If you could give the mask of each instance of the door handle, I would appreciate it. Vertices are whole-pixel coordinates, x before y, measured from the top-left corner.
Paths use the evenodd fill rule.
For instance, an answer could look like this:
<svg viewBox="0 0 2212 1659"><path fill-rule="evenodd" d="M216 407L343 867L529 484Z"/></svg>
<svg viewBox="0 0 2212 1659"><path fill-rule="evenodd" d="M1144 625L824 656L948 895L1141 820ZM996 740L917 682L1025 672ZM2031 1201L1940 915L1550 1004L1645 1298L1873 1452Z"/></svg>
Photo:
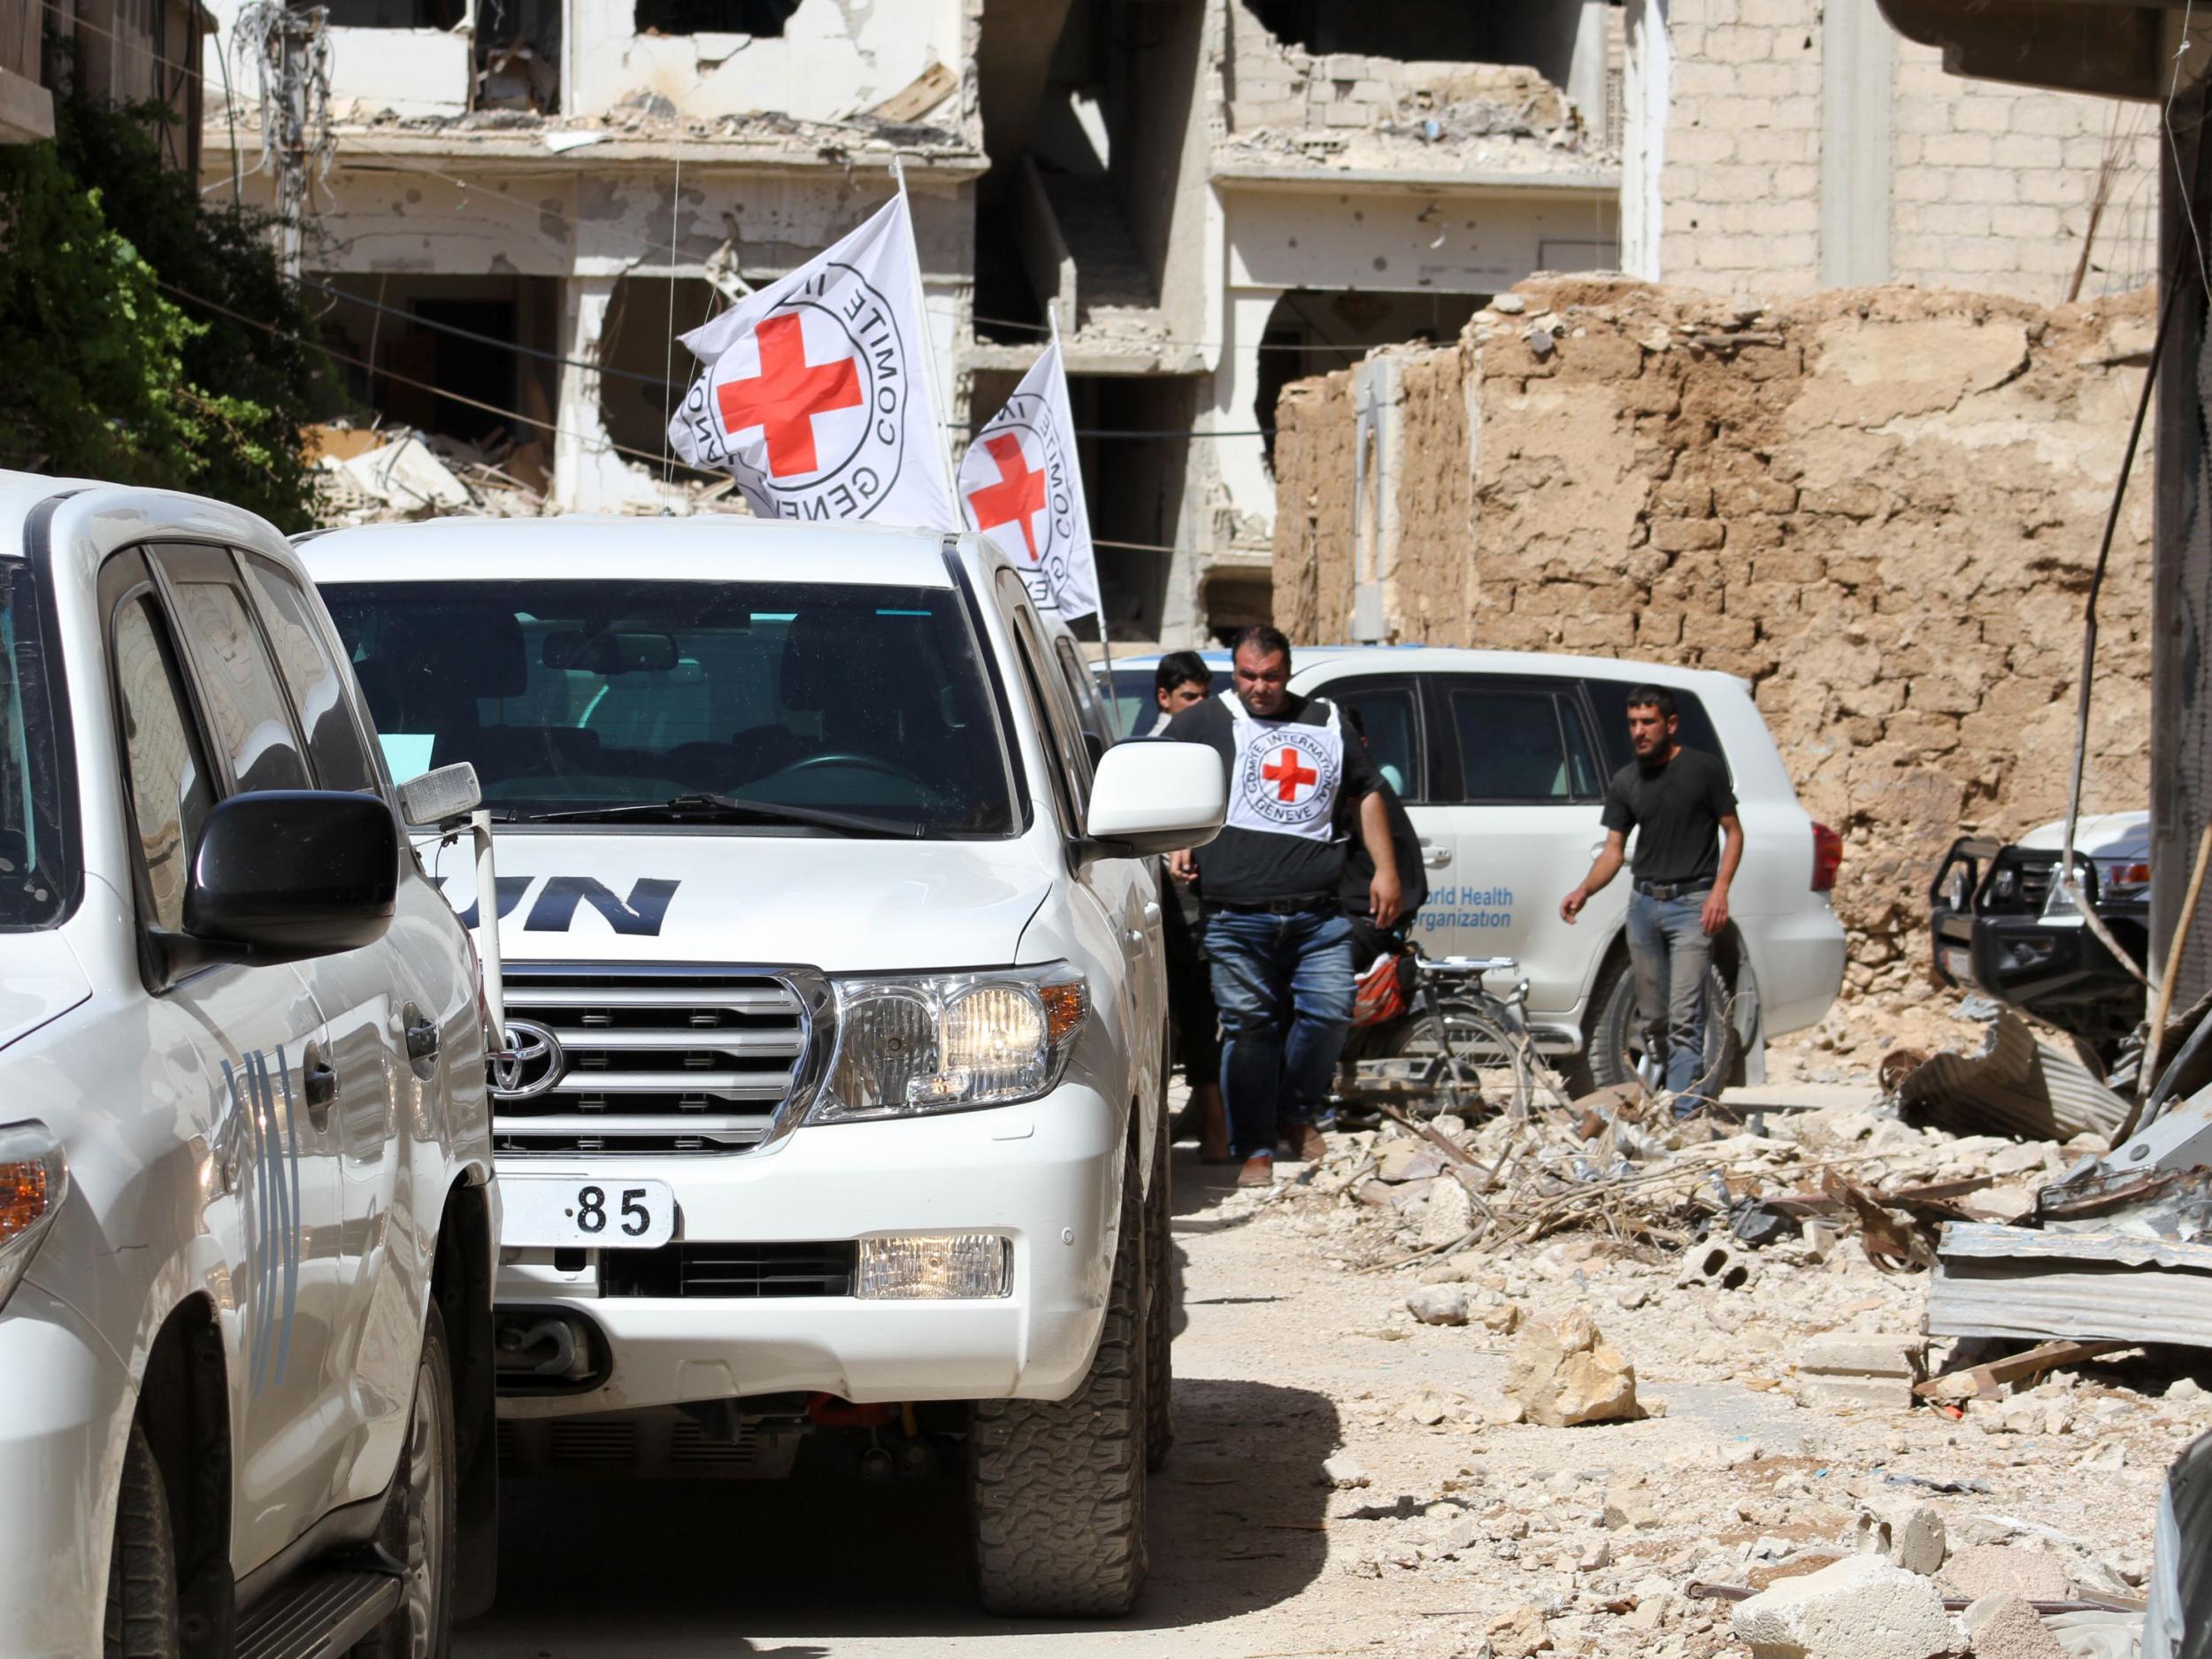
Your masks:
<svg viewBox="0 0 2212 1659"><path fill-rule="evenodd" d="M1146 900L1142 908L1144 920L1148 923L1156 922L1161 919L1162 913L1161 907L1157 902Z"/></svg>
<svg viewBox="0 0 2212 1659"><path fill-rule="evenodd" d="M1449 848L1444 847L1424 846L1422 852L1422 862L1425 867L1434 869L1445 867L1452 861L1453 854Z"/></svg>
<svg viewBox="0 0 2212 1659"><path fill-rule="evenodd" d="M338 1076L316 1045L310 1044L303 1058L303 1094L311 1125L319 1131L326 1126L329 1110L338 1093Z"/></svg>
<svg viewBox="0 0 2212 1659"><path fill-rule="evenodd" d="M438 1025L434 1020L418 1015L405 1026L405 1048L408 1059L412 1063L434 1059L440 1051L442 1039Z"/></svg>

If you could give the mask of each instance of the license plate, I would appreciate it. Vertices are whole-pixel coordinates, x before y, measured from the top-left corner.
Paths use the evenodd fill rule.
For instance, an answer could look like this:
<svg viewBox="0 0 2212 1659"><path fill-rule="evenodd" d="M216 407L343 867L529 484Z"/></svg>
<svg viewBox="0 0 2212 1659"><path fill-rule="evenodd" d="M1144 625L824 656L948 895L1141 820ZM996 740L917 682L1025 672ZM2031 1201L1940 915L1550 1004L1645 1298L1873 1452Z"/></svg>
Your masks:
<svg viewBox="0 0 2212 1659"><path fill-rule="evenodd" d="M672 1187L664 1181L570 1177L499 1177L503 1205L503 1245L519 1247L649 1248L667 1243L673 1234L675 1207Z"/></svg>
<svg viewBox="0 0 2212 1659"><path fill-rule="evenodd" d="M1965 949L1955 947L1945 947L1941 951L1942 964L1947 972L1960 980L1971 980L1971 961L1970 952Z"/></svg>

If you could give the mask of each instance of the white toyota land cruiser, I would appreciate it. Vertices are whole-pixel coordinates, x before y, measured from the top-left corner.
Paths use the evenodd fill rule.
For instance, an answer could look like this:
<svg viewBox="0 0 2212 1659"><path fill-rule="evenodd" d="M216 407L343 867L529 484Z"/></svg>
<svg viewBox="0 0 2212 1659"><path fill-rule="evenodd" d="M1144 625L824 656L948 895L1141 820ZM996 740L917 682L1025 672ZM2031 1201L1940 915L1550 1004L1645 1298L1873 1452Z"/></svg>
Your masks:
<svg viewBox="0 0 2212 1659"><path fill-rule="evenodd" d="M172 1659L173 1655L442 1655L450 1618L488 1602L495 1557L491 1281L496 1239L481 1006L469 938L403 846L395 802L327 618L281 535L253 516L185 496L0 472L0 1659Z"/></svg>
<svg viewBox="0 0 2212 1659"><path fill-rule="evenodd" d="M997 1611L1110 1615L1127 1607L1143 1579L1143 1477L1169 1440L1164 988L1153 854L1210 838L1224 810L1218 763L1186 745L1098 743L1080 724L1086 671L1040 621L1014 569L985 542L933 533L722 519L441 521L336 532L303 544L399 773L467 760L502 827L498 911L511 1058L495 1081L495 1134L505 1216L498 1286L502 1440L511 1469L693 1475L786 1473L810 1430L866 1427L869 1467L921 1466L964 1443L982 1598ZM445 890L474 926L483 904L460 860Z"/></svg>

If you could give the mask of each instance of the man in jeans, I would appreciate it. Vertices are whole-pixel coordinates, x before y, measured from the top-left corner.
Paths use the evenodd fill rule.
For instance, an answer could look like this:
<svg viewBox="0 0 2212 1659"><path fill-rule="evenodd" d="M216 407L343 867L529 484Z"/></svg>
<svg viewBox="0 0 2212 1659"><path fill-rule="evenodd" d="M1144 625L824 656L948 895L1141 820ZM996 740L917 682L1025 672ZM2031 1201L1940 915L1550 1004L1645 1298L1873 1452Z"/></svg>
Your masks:
<svg viewBox="0 0 2212 1659"><path fill-rule="evenodd" d="M1606 886L1622 866L1628 832L1638 832L1626 931L1648 1053L1664 1056L1664 1082L1677 1118L1686 1117L1710 1101L1721 1080L1703 1075L1706 977L1715 939L1728 925L1728 889L1742 856L1744 839L1726 767L1717 757L1679 746L1674 697L1663 687L1640 686L1628 695L1625 711L1635 759L1608 783L1601 818L1608 837L1585 880L1564 897L1559 910L1563 921L1573 925L1591 895Z"/></svg>
<svg viewBox="0 0 2212 1659"><path fill-rule="evenodd" d="M1325 1149L1313 1118L1323 1105L1352 1014L1351 929L1337 902L1348 836L1356 828L1375 864L1369 900L1377 926L1387 929L1401 906L1396 860L1375 772L1362 744L1348 744L1335 708L1288 692L1289 641L1271 626L1241 633L1233 650L1233 690L1177 714L1165 731L1170 740L1206 743L1221 755L1230 801L1225 827L1199 857L1186 849L1171 861L1178 879L1197 881L1204 915L1203 939L1225 1034L1222 1080L1240 1185L1269 1185L1278 1133L1288 1129L1298 1156L1312 1159Z"/></svg>

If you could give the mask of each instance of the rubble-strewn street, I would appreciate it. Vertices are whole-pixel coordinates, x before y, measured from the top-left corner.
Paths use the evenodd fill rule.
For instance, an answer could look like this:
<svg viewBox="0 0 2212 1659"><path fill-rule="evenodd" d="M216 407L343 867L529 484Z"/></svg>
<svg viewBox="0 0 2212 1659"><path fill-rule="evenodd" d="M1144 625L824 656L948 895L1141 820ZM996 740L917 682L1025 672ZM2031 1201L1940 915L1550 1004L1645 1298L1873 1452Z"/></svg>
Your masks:
<svg viewBox="0 0 2212 1659"><path fill-rule="evenodd" d="M1906 1405L1927 1275L1878 1271L1854 1223L1819 1223L1757 1248L1726 1234L1732 1197L1814 1188L1832 1172L1870 1192L1995 1177L1969 1202L2002 1210L2072 1159L2062 1148L1908 1128L1861 1085L1766 1092L1857 1102L1763 1114L1766 1131L1643 1151L1647 1173L1561 1230L1498 1250L1423 1251L1423 1240L1461 1235L1471 1212L1430 1142L1397 1128L1334 1135L1325 1164L1288 1166L1272 1192L1238 1191L1179 1148L1176 1208L1186 1321L1175 1344L1180 1442L1151 1490L1152 1582L1133 1623L1079 1632L979 1619L964 1607L950 1485L626 1488L611 1483L511 1493L501 1609L462 1640L479 1659L576 1659L638 1651L823 1655L992 1652L1234 1655L1655 1655L1743 1653L1734 1602L1692 1586L1763 1590L1863 1556L1881 1557L1920 1581L1906 1586L1858 1565L1800 1607L1751 1603L1745 1631L1775 1654L1902 1655L1908 1635L1842 1642L1864 1597L1939 1623L1942 1642L1967 1647L1941 1600L2140 1601L2158 1484L2182 1444L2212 1425L2212 1392L2133 1350L2054 1373L1999 1400ZM2049 1617L2064 1647L2044 1647L2020 1608L1984 1607L1977 1654L2127 1653L2127 1632L2105 1613ZM1557 1126L1484 1202L1529 1214L1576 1185ZM1517 1136L1497 1120L1463 1139L1487 1163ZM1604 1419L1550 1427L1563 1406ZM1706 1248L1686 1245L1701 1224L1719 1228ZM824 1540L871 1540L859 1555Z"/></svg>

